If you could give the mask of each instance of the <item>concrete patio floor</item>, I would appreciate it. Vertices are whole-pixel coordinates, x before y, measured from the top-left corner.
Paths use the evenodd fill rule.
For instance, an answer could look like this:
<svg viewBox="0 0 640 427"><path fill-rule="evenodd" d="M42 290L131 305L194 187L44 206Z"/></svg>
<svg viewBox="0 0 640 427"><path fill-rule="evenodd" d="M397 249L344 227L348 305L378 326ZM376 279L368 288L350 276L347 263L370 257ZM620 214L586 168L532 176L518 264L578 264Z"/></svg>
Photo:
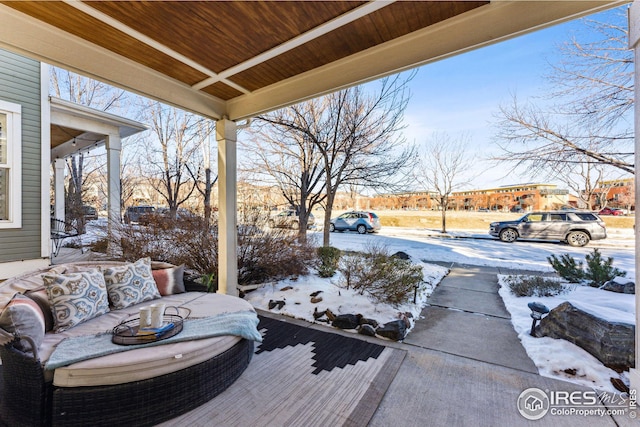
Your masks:
<svg viewBox="0 0 640 427"><path fill-rule="evenodd" d="M535 366L526 354L511 324L510 317L498 293L497 275L500 270L493 268L454 266L432 295L428 306L405 341L394 345L407 350L408 354L369 425L373 427L396 426L524 426L528 425L543 426L615 426L638 425L628 415L612 417L608 416L555 415L547 414L537 421L529 421L520 414L517 407L518 396L526 389L535 387L545 391L589 391L587 389L568 382L540 376Z"/></svg>

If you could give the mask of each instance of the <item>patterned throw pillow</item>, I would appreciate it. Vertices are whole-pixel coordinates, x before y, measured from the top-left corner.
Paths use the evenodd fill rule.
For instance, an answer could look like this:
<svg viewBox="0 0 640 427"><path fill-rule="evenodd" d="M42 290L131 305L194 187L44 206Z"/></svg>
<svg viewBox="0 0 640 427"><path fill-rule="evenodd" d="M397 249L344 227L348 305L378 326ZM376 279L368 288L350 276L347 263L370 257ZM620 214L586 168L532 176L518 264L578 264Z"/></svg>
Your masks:
<svg viewBox="0 0 640 427"><path fill-rule="evenodd" d="M81 323L103 314L109 311L106 287L104 277L99 269L94 269L76 273L44 275L43 279L52 309L54 320L54 332L61 332Z"/></svg>
<svg viewBox="0 0 640 427"><path fill-rule="evenodd" d="M36 347L39 347L43 340L45 332L45 323L44 316L38 305L31 299L20 294L16 294L13 298L7 305L0 315L0 327L6 331L20 337L27 336L33 340ZM24 352L33 352L31 345L27 340L21 340L16 343L16 348Z"/></svg>
<svg viewBox="0 0 640 427"><path fill-rule="evenodd" d="M158 270L152 270L152 274L157 286L159 292L161 296L176 294L185 292L184 279L183 281L184 273L184 266L182 265L177 267L157 269Z"/></svg>
<svg viewBox="0 0 640 427"><path fill-rule="evenodd" d="M107 288L110 303L114 309L122 309L141 302L153 300L161 297L152 275L150 258L142 258L134 263L121 266L108 267L104 269L104 276Z"/></svg>

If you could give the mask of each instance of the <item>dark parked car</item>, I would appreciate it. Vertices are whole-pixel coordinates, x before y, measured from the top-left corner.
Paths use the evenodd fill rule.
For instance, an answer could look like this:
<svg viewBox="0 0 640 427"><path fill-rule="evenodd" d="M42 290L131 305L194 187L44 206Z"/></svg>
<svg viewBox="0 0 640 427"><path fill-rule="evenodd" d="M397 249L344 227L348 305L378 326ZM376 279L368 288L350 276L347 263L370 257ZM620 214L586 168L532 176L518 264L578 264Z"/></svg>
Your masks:
<svg viewBox="0 0 640 427"><path fill-rule="evenodd" d="M148 216L154 213L155 209L153 206L129 206L124 215L124 221L126 224L135 223L145 223L145 216Z"/></svg>
<svg viewBox="0 0 640 427"><path fill-rule="evenodd" d="M86 205L82 206L84 216L86 220L94 220L98 219L97 211L94 207Z"/></svg>
<svg viewBox="0 0 640 427"><path fill-rule="evenodd" d="M374 212L350 211L330 220L330 232L339 231L341 232L346 230L351 231L356 231L361 234L364 234L368 232L378 232L381 228L380 219Z"/></svg>
<svg viewBox="0 0 640 427"><path fill-rule="evenodd" d="M535 212L529 213L514 221L495 222L490 224L489 234L505 242L513 242L519 238L566 241L570 246L584 246L591 240L605 239L607 237L605 224L597 214L591 212L571 211L555 211L551 212Z"/></svg>

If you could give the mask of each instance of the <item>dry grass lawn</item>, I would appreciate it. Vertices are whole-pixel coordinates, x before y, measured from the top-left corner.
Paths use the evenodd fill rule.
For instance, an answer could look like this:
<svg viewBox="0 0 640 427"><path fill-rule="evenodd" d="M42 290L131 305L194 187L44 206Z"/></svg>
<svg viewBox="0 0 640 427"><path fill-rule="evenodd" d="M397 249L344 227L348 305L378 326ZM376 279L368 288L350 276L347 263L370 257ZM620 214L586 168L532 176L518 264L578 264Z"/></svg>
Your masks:
<svg viewBox="0 0 640 427"><path fill-rule="evenodd" d="M490 223L496 221L516 220L524 214L516 213L482 212L448 211L446 215L447 227L448 230L488 230ZM407 211L389 210L387 211L375 211L381 219L382 226L391 226L416 228L441 229L441 212L437 211ZM601 216L608 228L633 228L634 222L634 216ZM322 221L322 216L316 213L316 219ZM342 213L334 211L332 216L334 217Z"/></svg>

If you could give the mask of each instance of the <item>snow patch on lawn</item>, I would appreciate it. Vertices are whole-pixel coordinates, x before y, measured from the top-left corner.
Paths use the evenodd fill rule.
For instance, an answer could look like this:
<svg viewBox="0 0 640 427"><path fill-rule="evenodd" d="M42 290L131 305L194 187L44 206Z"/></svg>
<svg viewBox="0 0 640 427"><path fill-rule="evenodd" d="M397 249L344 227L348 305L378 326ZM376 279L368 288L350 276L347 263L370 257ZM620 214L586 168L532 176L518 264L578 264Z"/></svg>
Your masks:
<svg viewBox="0 0 640 427"><path fill-rule="evenodd" d="M616 293L582 285L569 286L569 292L557 296L547 297L517 297L510 290L506 281L507 275L498 275L500 287L499 292L511 316L511 320L520 340L527 353L543 376L561 379L588 387L610 392L618 392L611 384L610 378L619 378L629 386L629 376L627 371L620 374L605 366L593 356L581 348L565 340L546 337L536 338L530 335L532 320L528 303L535 301L543 304L551 310L566 301L596 316L612 322L635 324L635 295ZM576 370L575 375L571 374L572 370Z"/></svg>
<svg viewBox="0 0 640 427"><path fill-rule="evenodd" d="M407 314L412 327L437 284L449 273L447 268L431 264L413 261L417 265L422 266L424 281L415 295L416 300L398 306L377 302L368 295L352 289L345 289L340 287L341 275L338 271L332 278L321 278L315 272L295 280L288 279L263 286L256 290L246 294L245 299L258 309L269 310L269 301L285 301L285 305L280 309L275 308L270 311L315 323L326 324L326 316L317 321L312 314L316 309L321 312L327 309L331 310L335 315L344 314L360 314L366 318L374 319L381 324L397 319L403 314ZM322 297L322 301L317 303L311 303L311 294L318 292L317 297Z"/></svg>

